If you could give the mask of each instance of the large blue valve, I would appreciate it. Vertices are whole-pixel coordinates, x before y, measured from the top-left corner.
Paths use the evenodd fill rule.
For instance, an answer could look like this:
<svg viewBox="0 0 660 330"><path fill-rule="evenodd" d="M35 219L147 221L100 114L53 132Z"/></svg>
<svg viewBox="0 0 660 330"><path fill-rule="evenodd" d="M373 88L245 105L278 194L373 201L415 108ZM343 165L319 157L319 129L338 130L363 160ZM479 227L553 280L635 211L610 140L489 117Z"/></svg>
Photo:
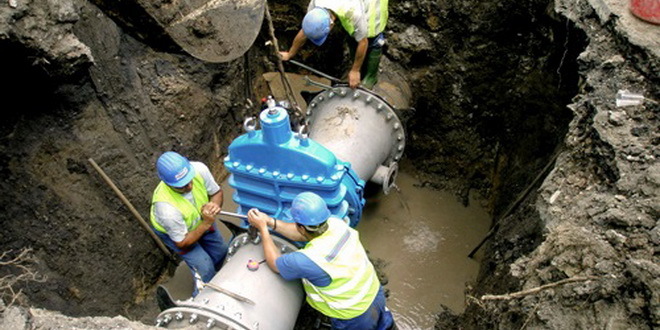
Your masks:
<svg viewBox="0 0 660 330"><path fill-rule="evenodd" d="M273 105L260 113L261 130L256 130L255 120L247 120L244 126L247 132L234 140L229 147L229 154L224 161L224 165L231 173L229 183L235 190L233 200L238 206L238 213L246 214L249 209L256 208L278 219L293 222L288 211L295 196L303 191L311 191L322 197L326 202L333 216L346 220L354 228L359 222L365 202L363 192L365 183L351 168L351 164L340 160L330 151L301 132L297 133L292 132L288 112L283 108Z"/></svg>

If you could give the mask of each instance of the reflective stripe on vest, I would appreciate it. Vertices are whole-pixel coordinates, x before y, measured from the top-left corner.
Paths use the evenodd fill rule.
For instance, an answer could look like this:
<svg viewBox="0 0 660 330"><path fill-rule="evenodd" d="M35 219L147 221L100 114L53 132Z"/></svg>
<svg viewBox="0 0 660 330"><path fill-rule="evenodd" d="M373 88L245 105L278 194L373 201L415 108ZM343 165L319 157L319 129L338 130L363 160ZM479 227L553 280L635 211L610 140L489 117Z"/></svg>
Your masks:
<svg viewBox="0 0 660 330"><path fill-rule="evenodd" d="M385 27L386 27L389 14L388 13L388 0L366 0L368 25L368 30L367 37L372 38L384 31Z"/></svg>
<svg viewBox="0 0 660 330"><path fill-rule="evenodd" d="M154 208L155 203L160 202L165 202L175 207L182 215L188 231L194 230L201 222L201 208L204 204L208 203L209 199L204 180L198 172L193 179L192 192L195 204L193 204L181 194L173 190L162 181L158 185L155 190L152 199L150 220L153 227L162 233L166 233L165 228L159 224L156 220Z"/></svg>
<svg viewBox="0 0 660 330"><path fill-rule="evenodd" d="M330 276L332 280L327 287L317 287L304 278L303 283L307 296L307 300L310 305L325 315L340 319L351 319L364 313L374 300L380 286L375 270L368 258L364 249L359 241L359 234L340 219L330 217L328 221L328 230L320 236L313 239L300 251L307 256Z"/></svg>

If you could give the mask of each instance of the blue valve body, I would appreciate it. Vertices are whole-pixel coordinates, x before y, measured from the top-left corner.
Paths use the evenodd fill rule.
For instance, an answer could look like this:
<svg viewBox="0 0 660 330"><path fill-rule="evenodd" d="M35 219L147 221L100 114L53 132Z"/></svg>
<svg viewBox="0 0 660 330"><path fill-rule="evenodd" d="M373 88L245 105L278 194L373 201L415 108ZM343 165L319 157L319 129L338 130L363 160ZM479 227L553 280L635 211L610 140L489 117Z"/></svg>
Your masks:
<svg viewBox="0 0 660 330"><path fill-rule="evenodd" d="M325 200L332 215L345 220L353 227L357 226L365 203L363 192L365 183L351 168L350 164L337 159L333 153L313 140L294 134L291 130L289 116L285 109L278 107L265 109L260 115L261 130L253 130L236 138L229 146L229 154L224 161L224 165L231 173L229 180L230 186L235 189L233 200L239 206L237 212L245 215L250 208L256 208L280 220L293 222L288 211L295 196L301 192L310 191L316 193Z"/></svg>

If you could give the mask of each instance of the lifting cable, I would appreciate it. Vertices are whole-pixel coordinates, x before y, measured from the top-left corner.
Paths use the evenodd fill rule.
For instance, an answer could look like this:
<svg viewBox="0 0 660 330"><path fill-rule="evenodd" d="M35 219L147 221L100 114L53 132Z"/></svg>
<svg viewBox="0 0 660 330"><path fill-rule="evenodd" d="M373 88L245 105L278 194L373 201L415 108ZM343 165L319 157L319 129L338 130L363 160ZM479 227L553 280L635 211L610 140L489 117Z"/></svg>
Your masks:
<svg viewBox="0 0 660 330"><path fill-rule="evenodd" d="M302 110L296 101L294 95L293 90L287 77L284 70L283 62L279 54L279 46L277 38L275 37L275 33L272 20L267 0L265 3L265 15L268 23L269 33L271 38L272 46L276 60L278 69L286 95L290 105L293 110L296 117L302 117Z"/></svg>

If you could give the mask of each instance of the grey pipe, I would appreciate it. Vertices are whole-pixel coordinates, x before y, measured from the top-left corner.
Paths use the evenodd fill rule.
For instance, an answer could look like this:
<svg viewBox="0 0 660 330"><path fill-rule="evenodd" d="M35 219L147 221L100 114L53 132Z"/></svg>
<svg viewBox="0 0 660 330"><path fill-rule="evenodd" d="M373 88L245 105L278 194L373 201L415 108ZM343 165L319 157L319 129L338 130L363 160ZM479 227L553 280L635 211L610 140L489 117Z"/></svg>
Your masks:
<svg viewBox="0 0 660 330"><path fill-rule="evenodd" d="M275 273L264 263L258 263L265 259L262 245L259 239L251 241L246 234L241 234L230 243L229 254L222 268L197 296L186 301L177 301L175 306L160 313L157 319L157 325L172 328L193 328L198 326L219 329L249 329L254 330L277 329L293 329L303 300L304 293L300 281L285 281L280 275ZM298 249L280 237L272 236L275 243L282 253L292 252ZM255 270L249 270L247 266L250 260L255 261L259 267Z"/></svg>
<svg viewBox="0 0 660 330"><path fill-rule="evenodd" d="M398 168L397 163L402 156L405 145L405 134L400 120L392 107L375 93L365 89L352 89L348 87L335 87L319 94L311 101L307 111L310 123L309 137L333 152L337 158L350 163L354 171L365 181L369 180L382 185L385 193L389 192L394 183Z"/></svg>

